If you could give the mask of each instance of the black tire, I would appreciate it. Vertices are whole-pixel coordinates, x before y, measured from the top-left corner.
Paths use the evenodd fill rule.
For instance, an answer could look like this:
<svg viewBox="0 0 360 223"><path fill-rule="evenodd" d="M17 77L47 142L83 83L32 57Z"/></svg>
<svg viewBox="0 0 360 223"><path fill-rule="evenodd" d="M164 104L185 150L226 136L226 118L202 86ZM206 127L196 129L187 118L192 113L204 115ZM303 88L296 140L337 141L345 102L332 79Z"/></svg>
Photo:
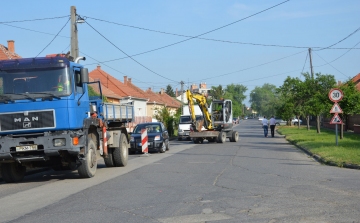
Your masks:
<svg viewBox="0 0 360 223"><path fill-rule="evenodd" d="M217 142L220 143L224 143L226 140L226 133L224 132L220 132L217 138Z"/></svg>
<svg viewBox="0 0 360 223"><path fill-rule="evenodd" d="M81 163L78 169L78 174L79 172L80 177L85 178L89 178L94 177L97 169L97 162L96 149L96 145L93 138L91 138L95 136L93 134L89 134L88 139L88 145L87 152L85 155L84 159L80 160L80 164Z"/></svg>
<svg viewBox="0 0 360 223"><path fill-rule="evenodd" d="M232 134L231 139L230 137L230 142L237 142L239 137L239 136L237 131L233 131Z"/></svg>
<svg viewBox="0 0 360 223"><path fill-rule="evenodd" d="M182 141L182 138L180 137L179 136L178 141Z"/></svg>
<svg viewBox="0 0 360 223"><path fill-rule="evenodd" d="M166 145L166 151L169 151L170 147L170 143L168 139Z"/></svg>
<svg viewBox="0 0 360 223"><path fill-rule="evenodd" d="M1 166L1 175L4 181L8 183L12 183L19 182L24 178L26 171L26 167L21 165L17 163L3 163Z"/></svg>
<svg viewBox="0 0 360 223"><path fill-rule="evenodd" d="M113 158L113 150L112 148L108 148L108 156L106 159L104 156L104 160L106 167L115 167L114 161Z"/></svg>
<svg viewBox="0 0 360 223"><path fill-rule="evenodd" d="M161 153L165 153L166 149L166 144L165 140L162 144L162 146L157 150Z"/></svg>
<svg viewBox="0 0 360 223"><path fill-rule="evenodd" d="M121 133L119 147L115 147L113 151L113 157L114 163L116 167L122 167L127 165L128 159L128 147L127 138L125 134L123 133Z"/></svg>

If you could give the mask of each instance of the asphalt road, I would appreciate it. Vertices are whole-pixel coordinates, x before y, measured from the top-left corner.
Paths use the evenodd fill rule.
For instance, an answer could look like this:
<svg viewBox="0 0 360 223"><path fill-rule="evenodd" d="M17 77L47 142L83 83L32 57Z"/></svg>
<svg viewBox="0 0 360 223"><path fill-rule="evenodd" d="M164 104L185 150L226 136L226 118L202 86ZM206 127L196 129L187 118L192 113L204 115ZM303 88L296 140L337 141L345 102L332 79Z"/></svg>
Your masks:
<svg viewBox="0 0 360 223"><path fill-rule="evenodd" d="M164 154L153 154L147 157L132 155L127 167L120 168L106 168L101 163L95 177L90 179L78 179L77 172L57 172L49 171L25 177L25 182L18 184L0 184L0 222L7 222L168 222L360 222L360 171L322 165L312 159L292 145L288 144L284 138L278 135L274 138L264 138L259 120L243 120L234 128L239 132L240 140L234 143L228 141L223 144L214 143L194 144L188 141L172 141L170 150Z"/></svg>

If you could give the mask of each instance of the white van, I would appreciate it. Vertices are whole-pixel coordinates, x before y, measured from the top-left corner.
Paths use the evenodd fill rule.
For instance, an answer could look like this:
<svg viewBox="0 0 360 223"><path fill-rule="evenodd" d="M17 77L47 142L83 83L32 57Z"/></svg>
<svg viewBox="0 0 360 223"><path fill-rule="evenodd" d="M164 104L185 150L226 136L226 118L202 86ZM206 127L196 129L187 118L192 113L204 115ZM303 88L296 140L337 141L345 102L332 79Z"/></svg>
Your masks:
<svg viewBox="0 0 360 223"><path fill-rule="evenodd" d="M189 133L190 133L191 119L190 115L181 115L180 118L178 129L178 139L179 141L185 139L190 140ZM200 115L196 115L196 120L199 120L204 118Z"/></svg>

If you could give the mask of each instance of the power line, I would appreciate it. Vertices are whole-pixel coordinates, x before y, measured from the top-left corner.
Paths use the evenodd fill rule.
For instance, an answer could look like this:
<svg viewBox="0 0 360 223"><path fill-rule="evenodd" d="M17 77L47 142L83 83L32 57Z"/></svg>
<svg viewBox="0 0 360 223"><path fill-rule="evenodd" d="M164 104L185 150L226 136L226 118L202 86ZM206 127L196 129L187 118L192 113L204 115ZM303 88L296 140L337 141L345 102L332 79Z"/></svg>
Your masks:
<svg viewBox="0 0 360 223"><path fill-rule="evenodd" d="M33 19L22 20L10 21L0 22L0 24L9 23L27 22L36 21L48 20L53 19L58 19L60 18L71 17L68 15L64 16L60 16L56 17L45 18Z"/></svg>
<svg viewBox="0 0 360 223"><path fill-rule="evenodd" d="M257 65L250 67L235 71L227 73L220 75L218 75L203 79L195 81L197 82L205 80L207 80L219 77L225 76L236 73L252 69L269 64L275 62L291 57L299 54L304 52L306 51L302 51L291 55L274 60Z"/></svg>
<svg viewBox="0 0 360 223"><path fill-rule="evenodd" d="M224 28L229 26L247 19L276 7L281 5L291 0L287 0L285 1L280 3L265 9L251 15L235 21L233 22L222 26L206 32L192 37L190 37L184 40L173 43L168 45L151 50L141 53L130 56L128 56L128 57L132 57L147 53L151 52L165 48L182 43L199 37L210 33ZM125 58L119 58L117 59L106 61L102 61L105 62L109 62L117 60L123 59ZM82 17L85 18L85 16Z"/></svg>
<svg viewBox="0 0 360 223"><path fill-rule="evenodd" d="M9 26L11 27L25 30L39 33L48 35L52 35L53 36L57 34L53 34L40 31L30 29L17 26L6 24L0 24L2 25ZM59 37L70 38L70 37L58 35Z"/></svg>
<svg viewBox="0 0 360 223"><path fill-rule="evenodd" d="M316 50L317 51L318 51L330 48L331 47L340 43L348 38L360 30L360 27L358 28L354 31L344 38L333 44L327 47Z"/></svg>
<svg viewBox="0 0 360 223"><path fill-rule="evenodd" d="M97 30L92 26L85 20L86 24L87 24L96 32L106 40L112 45L128 57L141 66L151 72L161 77L164 77L162 78L175 82L179 82L174 80L173 80L166 77L157 73L144 65L139 62L118 47L113 43Z"/></svg>
<svg viewBox="0 0 360 223"><path fill-rule="evenodd" d="M55 39L58 35L64 28L70 20L70 17L65 24L60 30L49 43L49 44L46 45L43 49L44 50L42 50L38 53L39 54L34 57L37 57L51 44Z"/></svg>
<svg viewBox="0 0 360 223"><path fill-rule="evenodd" d="M332 63L328 62L324 59L318 54L315 52L317 56L319 56L326 64L320 66L329 65L340 73L344 75L345 77L349 78L351 78L340 71L332 65L330 64Z"/></svg>
<svg viewBox="0 0 360 223"><path fill-rule="evenodd" d="M202 40L212 41L219 42L234 44L248 45L259 46L269 47L290 48L309 48L309 46L300 46L288 45L268 44L256 43L242 42L236 41L222 40L209 38L205 38L197 36L192 36L181 34L171 33L163 31L156 30L145 28L129 25L127 25L119 23L101 19L96 18L92 17L85 17L87 18L99 21L117 25L132 28L148 31L158 33L175 36L182 37L190 38L194 38ZM348 48L332 48L328 47L326 48L339 50L350 49ZM324 47L310 47L313 48L325 49ZM360 49L360 48L356 48L356 49ZM120 58L118 59L122 59L124 58ZM108 62L110 61L106 61L104 62Z"/></svg>
<svg viewBox="0 0 360 223"><path fill-rule="evenodd" d="M309 55L310 54L306 54L306 58L301 72L302 74L305 67L306 61L307 63L307 59Z"/></svg>

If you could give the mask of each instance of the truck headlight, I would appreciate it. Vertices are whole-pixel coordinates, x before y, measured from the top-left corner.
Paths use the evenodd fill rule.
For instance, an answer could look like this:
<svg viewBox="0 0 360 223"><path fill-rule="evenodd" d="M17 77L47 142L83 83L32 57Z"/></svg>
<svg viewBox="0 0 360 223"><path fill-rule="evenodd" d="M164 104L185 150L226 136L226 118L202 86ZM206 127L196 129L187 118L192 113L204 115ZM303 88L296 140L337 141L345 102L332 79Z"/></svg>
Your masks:
<svg viewBox="0 0 360 223"><path fill-rule="evenodd" d="M134 142L134 137L132 135L130 138L130 142Z"/></svg>
<svg viewBox="0 0 360 223"><path fill-rule="evenodd" d="M154 140L161 140L161 139L160 135L156 135L158 136L155 136Z"/></svg>
<svg viewBox="0 0 360 223"><path fill-rule="evenodd" d="M66 140L63 138L59 138L61 139L54 139L53 142L54 147L56 147L65 146L66 144Z"/></svg>

